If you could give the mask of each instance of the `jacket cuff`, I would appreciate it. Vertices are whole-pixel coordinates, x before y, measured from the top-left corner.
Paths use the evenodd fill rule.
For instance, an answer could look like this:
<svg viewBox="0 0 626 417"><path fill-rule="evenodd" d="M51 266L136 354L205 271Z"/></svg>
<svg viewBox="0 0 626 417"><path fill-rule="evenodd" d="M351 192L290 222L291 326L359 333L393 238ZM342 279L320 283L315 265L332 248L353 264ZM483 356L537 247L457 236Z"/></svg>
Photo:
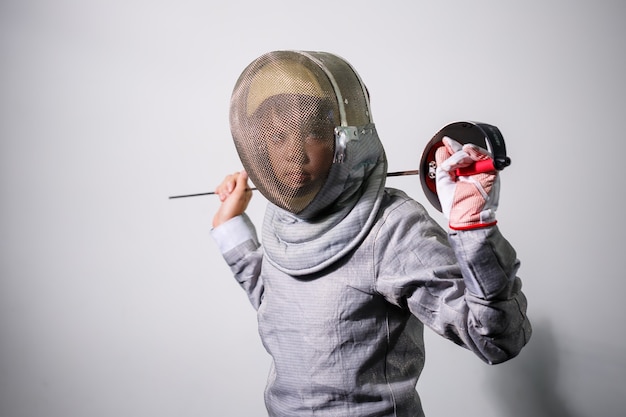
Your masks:
<svg viewBox="0 0 626 417"><path fill-rule="evenodd" d="M258 242L254 226L248 216L244 213L229 220L211 230L211 235L218 246L222 254L224 254L247 241L251 240L258 246Z"/></svg>

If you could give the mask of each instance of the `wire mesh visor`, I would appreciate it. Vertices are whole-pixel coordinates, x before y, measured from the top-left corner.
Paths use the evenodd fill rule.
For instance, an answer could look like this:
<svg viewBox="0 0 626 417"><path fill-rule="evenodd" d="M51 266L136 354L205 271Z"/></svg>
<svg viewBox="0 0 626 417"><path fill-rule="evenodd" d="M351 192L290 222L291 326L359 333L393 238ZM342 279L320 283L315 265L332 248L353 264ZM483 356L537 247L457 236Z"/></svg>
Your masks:
<svg viewBox="0 0 626 417"><path fill-rule="evenodd" d="M296 214L305 209L322 189L335 160L336 140L335 128L339 126L360 126L370 123L369 104L365 90L358 76L344 59L322 52L277 51L265 54L254 61L243 71L236 84L231 99L230 116L231 132L240 158L252 181L266 198L277 206Z"/></svg>

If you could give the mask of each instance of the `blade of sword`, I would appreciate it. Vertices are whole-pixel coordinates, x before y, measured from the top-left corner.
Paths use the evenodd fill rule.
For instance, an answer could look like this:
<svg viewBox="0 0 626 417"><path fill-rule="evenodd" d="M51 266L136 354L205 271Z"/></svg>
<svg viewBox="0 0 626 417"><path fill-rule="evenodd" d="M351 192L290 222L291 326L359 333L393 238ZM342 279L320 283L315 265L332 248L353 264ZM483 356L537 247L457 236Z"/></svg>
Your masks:
<svg viewBox="0 0 626 417"><path fill-rule="evenodd" d="M403 171L391 172L387 173L387 177L405 176L410 175L419 175L419 170L406 170L408 171ZM199 193L182 195L170 196L169 199L175 199L200 196L215 195L215 192L205 192L203 193ZM253 187L249 190L254 191L258 189Z"/></svg>

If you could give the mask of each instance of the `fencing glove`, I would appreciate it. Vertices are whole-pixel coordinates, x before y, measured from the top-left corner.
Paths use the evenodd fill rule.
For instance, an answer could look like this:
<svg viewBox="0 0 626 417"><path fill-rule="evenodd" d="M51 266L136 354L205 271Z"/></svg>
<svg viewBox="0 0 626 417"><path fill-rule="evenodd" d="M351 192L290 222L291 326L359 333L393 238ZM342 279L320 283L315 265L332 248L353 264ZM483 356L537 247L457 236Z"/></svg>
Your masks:
<svg viewBox="0 0 626 417"><path fill-rule="evenodd" d="M498 171L494 169L480 173L467 172L471 165L480 164L491 159L489 152L478 146L470 143L463 145L448 137L443 137L443 146L437 149L435 157L437 163L436 176L436 184L438 197L441 203L443 215L448 219L450 228L456 230L463 230L491 226L496 224L496 213L499 197L499 180Z"/></svg>

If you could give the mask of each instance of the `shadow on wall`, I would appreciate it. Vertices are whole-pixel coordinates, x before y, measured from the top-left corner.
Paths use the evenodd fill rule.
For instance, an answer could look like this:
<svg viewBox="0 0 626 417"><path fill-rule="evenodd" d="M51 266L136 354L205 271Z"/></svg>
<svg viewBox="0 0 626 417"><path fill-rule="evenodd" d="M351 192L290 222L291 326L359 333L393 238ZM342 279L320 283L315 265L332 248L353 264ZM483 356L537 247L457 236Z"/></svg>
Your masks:
<svg viewBox="0 0 626 417"><path fill-rule="evenodd" d="M533 323L533 334L529 343L518 357L505 364L505 372L496 372L493 381L495 396L501 402L500 408L505 411L505 415L513 417L578 417L567 406L565 401L558 390L559 372L559 357L554 334L549 323L545 322Z"/></svg>

